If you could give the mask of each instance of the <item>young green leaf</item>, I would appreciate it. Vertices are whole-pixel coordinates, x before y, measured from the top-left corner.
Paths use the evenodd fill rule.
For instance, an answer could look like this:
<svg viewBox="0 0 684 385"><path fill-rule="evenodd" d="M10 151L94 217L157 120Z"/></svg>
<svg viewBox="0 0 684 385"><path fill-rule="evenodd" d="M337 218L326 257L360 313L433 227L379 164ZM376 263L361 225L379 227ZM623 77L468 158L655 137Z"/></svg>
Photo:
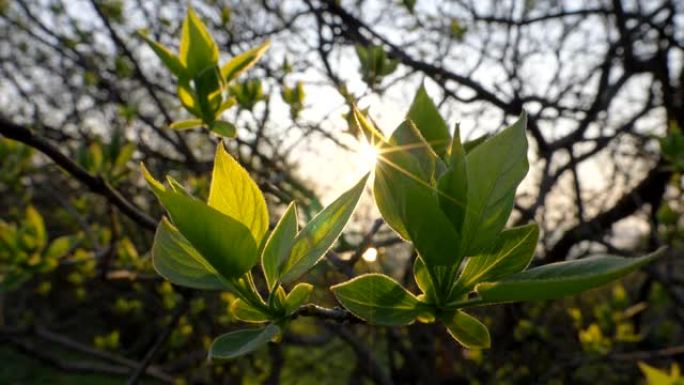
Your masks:
<svg viewBox="0 0 684 385"><path fill-rule="evenodd" d="M483 349L491 347L490 335L487 327L475 318L459 310L455 310L440 318L447 328L450 335L463 346L469 349Z"/></svg>
<svg viewBox="0 0 684 385"><path fill-rule="evenodd" d="M454 135L451 145L447 170L438 180L437 187L438 199L440 207L452 224L458 233L462 233L462 228L467 206L467 171L465 153L460 137L460 128L456 126Z"/></svg>
<svg viewBox="0 0 684 385"><path fill-rule="evenodd" d="M213 122L222 102L222 86L218 67L215 65L207 67L194 77L194 82L197 98L202 115L204 121L208 123Z"/></svg>
<svg viewBox="0 0 684 385"><path fill-rule="evenodd" d="M198 200L181 193L168 190L151 176L144 166L142 166L143 174L156 195L168 212L174 224L180 232L214 269L226 279L238 278L248 271L255 264L257 257L257 246L248 228L241 223Z"/></svg>
<svg viewBox="0 0 684 385"><path fill-rule="evenodd" d="M228 83L237 78L244 72L256 64L270 46L270 40L265 40L261 45L242 53L232 58L232 59L222 66L221 71L221 75L225 82Z"/></svg>
<svg viewBox="0 0 684 385"><path fill-rule="evenodd" d="M218 47L207 30L205 25L197 16L192 8L189 8L183 23L179 54L180 62L187 68L188 76L193 78L206 68L217 64L219 57Z"/></svg>
<svg viewBox="0 0 684 385"><path fill-rule="evenodd" d="M269 220L266 204L261 191L245 169L226 151L222 143L219 143L216 152L208 201L209 206L238 221L249 229L255 242L258 246L268 228Z"/></svg>
<svg viewBox="0 0 684 385"><path fill-rule="evenodd" d="M417 160L409 153L400 151L382 153L376 166L374 189L375 198L381 213L390 225L399 222L401 227L406 233L401 235L412 241L428 267L458 265L459 261L458 248L459 235L439 206L434 188L425 181L416 176L421 173Z"/></svg>
<svg viewBox="0 0 684 385"><path fill-rule="evenodd" d="M451 139L448 127L431 99L426 92L424 85L421 85L415 96L407 116L415 124L426 141L432 148L437 155L443 159L446 159L447 150Z"/></svg>
<svg viewBox="0 0 684 385"><path fill-rule="evenodd" d="M637 258L625 258L607 255L549 264L511 275L497 282L486 282L478 284L475 289L485 303L541 300L552 299L575 294L586 290L600 286L623 276L654 260L661 255L662 249L651 254Z"/></svg>
<svg viewBox="0 0 684 385"><path fill-rule="evenodd" d="M463 143L463 147L465 151L466 155L467 154L473 150L478 146L483 143L492 136L489 134L484 134L472 140Z"/></svg>
<svg viewBox="0 0 684 385"><path fill-rule="evenodd" d="M419 302L416 297L405 289L393 279L385 275L379 274L365 274L343 283L330 287L339 302L348 310L356 316L372 324L390 326L399 326L412 323L419 314Z"/></svg>
<svg viewBox="0 0 684 385"><path fill-rule="evenodd" d="M209 126L210 130L224 137L231 138L236 136L236 128L231 122L217 120L212 122Z"/></svg>
<svg viewBox="0 0 684 385"><path fill-rule="evenodd" d="M189 119L187 120L183 120L174 122L168 127L175 130L186 130L196 128L202 126L202 120L198 119Z"/></svg>
<svg viewBox="0 0 684 385"><path fill-rule="evenodd" d="M269 322L269 316L260 310L247 303L240 299L235 299L231 304L230 308L231 312L235 318L244 322L257 323Z"/></svg>
<svg viewBox="0 0 684 385"><path fill-rule="evenodd" d="M294 200L289 206L271 233L265 245L262 255L262 266L264 275L269 291L273 289L279 278L280 268L287 259L292 248L298 230L296 205Z"/></svg>
<svg viewBox="0 0 684 385"><path fill-rule="evenodd" d="M674 363L672 365L669 374L667 371L658 369L643 362L639 362L638 365L646 380L646 385L680 385L684 383L684 378L682 378L678 364Z"/></svg>
<svg viewBox="0 0 684 385"><path fill-rule="evenodd" d="M503 278L508 275L523 271L529 264L533 257L539 236L539 228L536 223L504 230L500 235L496 245L492 250L483 254L468 258L464 269L457 283L456 293L468 292L477 282L492 282Z"/></svg>
<svg viewBox="0 0 684 385"><path fill-rule="evenodd" d="M368 173L353 187L316 215L297 235L289 257L281 270L281 281L288 284L298 278L318 262L337 239L351 216L363 191L368 177Z"/></svg>
<svg viewBox="0 0 684 385"><path fill-rule="evenodd" d="M433 301L436 297L435 285L432 280L430 273L421 257L417 256L414 262L413 270L414 274L414 278L418 287L425 296L428 301Z"/></svg>
<svg viewBox="0 0 684 385"><path fill-rule="evenodd" d="M223 112L237 103L236 99L232 97L230 97L222 103L216 113L215 118L218 119Z"/></svg>
<svg viewBox="0 0 684 385"><path fill-rule="evenodd" d="M391 153L401 152L403 156L412 156L418 166L417 170L413 171L413 176L431 185L434 184L434 179L437 169L443 169L444 165L442 161L430 146L416 126L412 121L408 120L401 123L392 134L389 140L389 145L381 150L382 152Z"/></svg>
<svg viewBox="0 0 684 385"><path fill-rule="evenodd" d="M285 308L286 314L291 314L295 312L299 307L308 301L313 291L313 285L306 283L301 282L297 284L287 295L285 299Z"/></svg>
<svg viewBox="0 0 684 385"><path fill-rule="evenodd" d="M65 256L69 251L77 242L77 237L71 236L61 236L51 241L49 245L43 254L45 259L59 258Z"/></svg>
<svg viewBox="0 0 684 385"><path fill-rule="evenodd" d="M370 145L374 147L381 147L387 144L387 141L383 134L376 128L370 120L365 117L363 113L356 108L356 106L352 105L353 122L361 132L364 136Z"/></svg>
<svg viewBox="0 0 684 385"><path fill-rule="evenodd" d="M186 110L192 114L197 117L202 117L202 112L200 108L197 96L195 90L191 87L189 79L184 79L180 78L178 82L177 89L177 94L180 101L183 106Z"/></svg>
<svg viewBox="0 0 684 385"><path fill-rule="evenodd" d="M251 353L265 345L280 333L280 328L276 325L270 323L267 327L260 328L244 329L231 332L223 335L215 339L210 347L209 354L209 359L232 359L247 354Z"/></svg>
<svg viewBox="0 0 684 385"><path fill-rule="evenodd" d="M168 48L149 38L146 34L141 32L139 34L155 53L166 67L176 76L179 78L188 78L187 71L185 66L178 57L171 52Z"/></svg>
<svg viewBox="0 0 684 385"><path fill-rule="evenodd" d="M167 219L163 218L157 228L151 251L153 266L160 275L177 285L206 290L224 290L228 288L221 277L211 265Z"/></svg>
<svg viewBox="0 0 684 385"><path fill-rule="evenodd" d="M34 244L36 249L41 250L44 248L47 242L47 234L43 218L37 210L32 206L28 206L25 211L26 222L31 233L34 238Z"/></svg>
<svg viewBox="0 0 684 385"><path fill-rule="evenodd" d="M490 138L472 150L466 157L468 186L467 197L467 209L464 222L462 250L465 255L476 255L493 243L505 225L512 210L517 186L522 180L528 171L526 128L527 115L523 114L518 121L500 133Z"/></svg>

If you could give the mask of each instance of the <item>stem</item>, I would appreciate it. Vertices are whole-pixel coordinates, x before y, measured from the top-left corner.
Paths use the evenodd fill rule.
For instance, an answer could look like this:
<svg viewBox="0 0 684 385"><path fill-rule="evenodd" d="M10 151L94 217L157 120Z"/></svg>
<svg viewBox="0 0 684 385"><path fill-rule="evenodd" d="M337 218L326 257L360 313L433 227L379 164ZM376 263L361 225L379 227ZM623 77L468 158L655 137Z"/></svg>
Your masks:
<svg viewBox="0 0 684 385"><path fill-rule="evenodd" d="M449 310L481 306L491 304L486 302L481 298L476 298L474 299L469 299L461 301L455 301L445 304L444 308Z"/></svg>
<svg viewBox="0 0 684 385"><path fill-rule="evenodd" d="M234 280L229 283L231 288L239 298L254 307L265 312L269 312L270 310L256 290L251 277L251 273L248 272L245 277Z"/></svg>

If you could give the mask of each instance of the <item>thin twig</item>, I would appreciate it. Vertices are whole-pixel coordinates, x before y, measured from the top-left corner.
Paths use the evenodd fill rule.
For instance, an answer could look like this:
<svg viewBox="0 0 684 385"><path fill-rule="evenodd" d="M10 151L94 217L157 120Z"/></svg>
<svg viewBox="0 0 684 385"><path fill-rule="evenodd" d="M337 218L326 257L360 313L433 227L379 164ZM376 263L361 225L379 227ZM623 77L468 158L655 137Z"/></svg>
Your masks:
<svg viewBox="0 0 684 385"><path fill-rule="evenodd" d="M176 309L170 322L158 337L152 346L147 352L137 368L134 370L125 385L133 385L137 384L141 377L157 354L172 332L182 316L184 315L188 308L188 301L184 298L183 301Z"/></svg>

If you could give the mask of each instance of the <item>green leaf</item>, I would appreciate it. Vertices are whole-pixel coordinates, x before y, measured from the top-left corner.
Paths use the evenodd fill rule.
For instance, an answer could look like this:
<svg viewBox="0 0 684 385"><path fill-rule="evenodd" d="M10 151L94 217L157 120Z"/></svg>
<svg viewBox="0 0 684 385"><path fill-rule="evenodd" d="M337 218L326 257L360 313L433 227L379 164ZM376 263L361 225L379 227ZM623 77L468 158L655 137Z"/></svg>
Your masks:
<svg viewBox="0 0 684 385"><path fill-rule="evenodd" d="M663 253L662 249L649 255L637 258L625 258L607 255L549 264L511 275L502 280L495 282L486 282L478 284L475 289L485 303L498 302L528 301L552 299L575 294L593 288L600 286L619 278L631 272L652 261Z"/></svg>
<svg viewBox="0 0 684 385"><path fill-rule="evenodd" d="M308 301L313 291L313 285L306 283L299 283L288 293L285 299L285 310L288 315L293 313L301 306Z"/></svg>
<svg viewBox="0 0 684 385"><path fill-rule="evenodd" d="M428 301L434 300L436 296L435 288L432 279L428 270L424 262L420 256L417 256L414 262L414 278L418 287L425 295Z"/></svg>
<svg viewBox="0 0 684 385"><path fill-rule="evenodd" d="M163 218L157 228L151 251L153 267L161 276L177 285L206 290L219 290L228 288L222 278L211 265L167 219Z"/></svg>
<svg viewBox="0 0 684 385"><path fill-rule="evenodd" d="M191 86L189 80L180 78L178 82L177 89L177 94L181 103L187 111L197 117L202 117L202 113L195 90Z"/></svg>
<svg viewBox="0 0 684 385"><path fill-rule="evenodd" d="M496 245L490 252L468 258L464 269L457 283L458 288L455 292L460 293L468 291L478 282L495 281L503 278L508 275L523 271L529 264L533 257L539 236L539 227L535 224L528 225L504 230L500 235Z"/></svg>
<svg viewBox="0 0 684 385"><path fill-rule="evenodd" d="M268 299L268 306L272 309L277 310L275 311L283 310L285 305L286 297L287 295L284 288L279 285L276 289L269 294Z"/></svg>
<svg viewBox="0 0 684 385"><path fill-rule="evenodd" d="M450 335L462 345L469 349L480 349L489 348L491 345L490 335L487 327L475 318L462 311L456 310L440 318L447 328Z"/></svg>
<svg viewBox="0 0 684 385"><path fill-rule="evenodd" d="M219 143L216 152L208 201L209 206L241 223L249 229L256 244L260 245L265 233L268 229L269 219L266 203L261 191L245 169L225 150L223 143Z"/></svg>
<svg viewBox="0 0 684 385"><path fill-rule="evenodd" d="M44 248L47 242L47 235L43 218L37 210L33 206L28 206L25 211L25 216L27 224L31 234L34 238L35 242L34 243L35 247L40 250Z"/></svg>
<svg viewBox="0 0 684 385"><path fill-rule="evenodd" d="M218 66L214 65L204 68L194 79L194 84L196 93L203 119L207 123L213 122L222 102L222 86Z"/></svg>
<svg viewBox="0 0 684 385"><path fill-rule="evenodd" d="M146 179L156 195L168 212L173 222L180 232L214 269L226 279L238 278L248 271L253 266L257 259L257 246L248 228L241 223L198 200L181 193L167 190L162 184L154 179L143 165L142 170Z"/></svg>
<svg viewBox="0 0 684 385"><path fill-rule="evenodd" d="M217 112L216 113L215 118L219 118L222 113L237 103L236 99L232 97L230 97L221 104Z"/></svg>
<svg viewBox="0 0 684 385"><path fill-rule="evenodd" d="M179 53L180 62L187 68L188 77L194 77L206 68L218 64L219 54L218 47L207 30L205 25L197 16L192 8L188 8L187 14L184 20L182 30L182 35Z"/></svg>
<svg viewBox="0 0 684 385"><path fill-rule="evenodd" d="M448 126L441 116L437 108L426 92L424 85L421 85L415 96L407 116L417 127L422 135L432 148L437 155L443 159L446 158L447 151L451 138L449 132Z"/></svg>
<svg viewBox="0 0 684 385"><path fill-rule="evenodd" d="M440 168L443 168L443 164L416 126L412 121L408 120L400 124L390 137L388 146L382 149L382 153L396 154L400 153L405 156L411 156L415 161L418 168L413 170L413 176L429 184L433 184L435 173L439 163Z"/></svg>
<svg viewBox="0 0 684 385"><path fill-rule="evenodd" d="M187 120L183 120L174 122L168 127L175 130L186 130L196 128L202 126L203 122L199 119L189 119Z"/></svg>
<svg viewBox="0 0 684 385"><path fill-rule="evenodd" d="M159 58L166 67L175 75L180 78L184 78L188 77L187 72L185 66L178 57L171 52L168 48L149 38L145 33L139 32L139 34L150 47Z"/></svg>
<svg viewBox="0 0 684 385"><path fill-rule="evenodd" d="M296 205L294 200L289 206L271 233L265 245L262 255L262 267L269 291L271 291L276 284L279 278L280 268L287 259L290 254L298 230Z"/></svg>
<svg viewBox="0 0 684 385"><path fill-rule="evenodd" d="M189 197L193 196L187 191L183 185L170 175L167 175L166 178L167 182L172 190L177 193L181 193Z"/></svg>
<svg viewBox="0 0 684 385"><path fill-rule="evenodd" d="M243 73L257 63L270 46L270 40L267 40L258 46L234 57L221 67L221 75L225 82L228 83L237 78Z"/></svg>
<svg viewBox="0 0 684 385"><path fill-rule="evenodd" d="M353 187L344 193L327 207L316 215L297 235L290 255L281 271L281 280L285 283L289 283L295 280L312 267L321 259L337 239L351 216L362 193L369 175L367 174Z"/></svg>
<svg viewBox="0 0 684 385"><path fill-rule="evenodd" d="M53 240L45 251L44 255L45 259L58 258L65 256L74 245L76 243L74 237L70 236L62 236Z"/></svg>
<svg viewBox="0 0 684 385"><path fill-rule="evenodd" d="M434 179L435 170L439 167L445 167L443 163L426 143L412 124L402 124L392 136L388 145L383 145L375 168L374 194L377 205L384 219L399 235L413 243L428 268L437 293L434 299L438 300L452 285L457 268L463 255L458 253L459 235L439 205L438 195Z"/></svg>
<svg viewBox="0 0 684 385"><path fill-rule="evenodd" d="M468 186L467 197L467 209L464 222L462 249L465 255L476 255L493 243L505 225L512 210L517 186L522 180L528 171L527 148L527 141L525 133L527 119L524 112L519 120L511 126L487 140L467 154L466 158Z"/></svg>
<svg viewBox="0 0 684 385"><path fill-rule="evenodd" d="M673 363L669 373L651 366L643 362L639 362L638 365L646 380L646 385L680 385L683 383L679 367L676 363Z"/></svg>
<svg viewBox="0 0 684 385"><path fill-rule="evenodd" d="M393 279L385 275L379 274L365 274L343 283L330 287L339 302L348 310L359 318L375 325L396 326L411 324L419 314L419 302L416 297L405 289Z"/></svg>
<svg viewBox="0 0 684 385"><path fill-rule="evenodd" d="M454 136L452 140L449 157L449 162L447 170L438 180L437 184L439 205L458 233L462 233L462 228L467 206L467 170L465 152L460 139L460 129L456 125Z"/></svg>
<svg viewBox="0 0 684 385"><path fill-rule="evenodd" d="M280 332L280 328L276 325L270 323L267 327L260 328L244 329L231 332L223 335L215 339L210 348L209 355L209 359L232 359L247 354L251 353L265 345L275 337Z"/></svg>
<svg viewBox="0 0 684 385"><path fill-rule="evenodd" d="M466 154L470 152L491 137L491 135L489 134L484 134L474 139L463 143L463 147L466 153Z"/></svg>
<svg viewBox="0 0 684 385"><path fill-rule="evenodd" d="M209 126L210 130L224 137L231 138L236 136L236 127L232 123L225 121L219 121L221 120L212 122Z"/></svg>
<svg viewBox="0 0 684 385"><path fill-rule="evenodd" d="M376 146L381 147L387 143L387 142L384 136L373 124L370 120L365 117L363 113L356 108L356 106L352 105L353 122L361 132L371 146L376 147Z"/></svg>
<svg viewBox="0 0 684 385"><path fill-rule="evenodd" d="M231 304L230 310L234 317L239 320L244 322L257 323L269 322L269 315L256 308L251 305L240 299L235 299Z"/></svg>
<svg viewBox="0 0 684 385"><path fill-rule="evenodd" d="M374 193L376 202L383 217L402 237L411 240L428 266L446 266L457 265L460 258L457 253L459 236L446 216L439 207L436 189L423 179L427 176L424 168L419 165L419 161L410 153L399 148L394 151L390 148L382 151L376 166L374 184Z"/></svg>

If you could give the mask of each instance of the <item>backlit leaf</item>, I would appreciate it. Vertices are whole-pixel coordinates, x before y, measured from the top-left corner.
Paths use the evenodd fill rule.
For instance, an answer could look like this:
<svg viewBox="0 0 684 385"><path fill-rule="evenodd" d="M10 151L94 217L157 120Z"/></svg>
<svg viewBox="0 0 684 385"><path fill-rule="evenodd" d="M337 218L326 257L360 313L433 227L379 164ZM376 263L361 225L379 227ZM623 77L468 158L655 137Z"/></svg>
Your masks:
<svg viewBox="0 0 684 385"><path fill-rule="evenodd" d="M365 274L343 283L330 287L337 299L344 307L356 316L372 324L391 326L399 326L412 323L419 314L419 302L416 297L405 289L397 282L388 276L380 274Z"/></svg>
<svg viewBox="0 0 684 385"><path fill-rule="evenodd" d="M280 333L280 328L272 323L267 326L262 328L253 328L234 331L223 335L215 339L210 347L209 356L210 359L232 359L247 354L251 353L265 345Z"/></svg>
<svg viewBox="0 0 684 385"><path fill-rule="evenodd" d="M462 248L465 255L474 255L491 245L505 225L512 210L517 186L522 180L528 171L527 148L527 142L525 131L527 118L524 112L518 121L498 134L488 139L468 153L466 157L468 186L467 197L467 209L464 222Z"/></svg>
<svg viewBox="0 0 684 385"><path fill-rule="evenodd" d="M448 126L441 116L437 108L427 93L423 84L421 85L415 96L407 116L417 127L426 141L432 148L438 156L445 159L451 138L449 132Z"/></svg>
<svg viewBox="0 0 684 385"><path fill-rule="evenodd" d="M218 47L202 22L191 7L189 8L183 23L181 40L179 52L180 62L185 66L190 77L194 77L206 68L218 64L219 54Z"/></svg>
<svg viewBox="0 0 684 385"><path fill-rule="evenodd" d="M248 303L240 299L236 299L236 300L232 302L230 309L234 317L244 322L257 323L261 323L269 321L269 316L260 310L254 307Z"/></svg>
<svg viewBox="0 0 684 385"><path fill-rule="evenodd" d="M662 255L662 250L637 258L625 258L607 255L549 264L511 275L497 282L486 282L478 284L475 288L476 291L485 302L502 302L527 301L553 299L575 294L593 288L600 286L626 275Z"/></svg>
<svg viewBox="0 0 684 385"><path fill-rule="evenodd" d="M474 317L466 313L459 310L455 310L440 318L447 328L450 335L462 345L469 349L483 349L491 347L490 335L487 327Z"/></svg>
<svg viewBox="0 0 684 385"><path fill-rule="evenodd" d="M226 151L222 143L219 143L216 152L208 201L209 206L241 223L249 229L255 242L259 245L265 233L268 229L269 219L266 203L261 191L245 169Z"/></svg>
<svg viewBox="0 0 684 385"><path fill-rule="evenodd" d="M337 239L351 216L363 191L368 177L368 173L354 186L339 197L332 203L316 215L297 235L290 255L281 271L282 282L289 283L300 277L305 272L315 265L325 254Z"/></svg>
<svg viewBox="0 0 684 385"><path fill-rule="evenodd" d="M153 267L162 276L175 284L198 289L213 290L228 289L221 277L211 265L167 219L163 218L157 228L151 251Z"/></svg>
<svg viewBox="0 0 684 385"><path fill-rule="evenodd" d="M462 228L467 206L467 172L465 152L461 144L459 127L457 126L455 130L454 137L452 141L449 156L449 160L446 172L439 177L437 185L439 205L458 233L462 233Z"/></svg>
<svg viewBox="0 0 684 385"><path fill-rule="evenodd" d="M457 292L466 291L473 287L476 283L486 281L496 281L508 275L523 271L529 264L533 257L539 236L539 226L534 224L504 230L501 234L495 247L490 251L480 255L469 257L457 284L459 288Z"/></svg>
<svg viewBox="0 0 684 385"><path fill-rule="evenodd" d="M295 238L298 232L296 204L292 201L287 209L271 233L265 245L262 255L262 267L269 291L274 287L278 280L280 272L280 268L287 259L294 243Z"/></svg>
<svg viewBox="0 0 684 385"><path fill-rule="evenodd" d="M265 42L258 46L234 57L221 67L221 75L225 82L228 83L237 78L243 73L257 63L270 46L270 40L266 40Z"/></svg>
<svg viewBox="0 0 684 385"><path fill-rule="evenodd" d="M253 266L257 259L257 246L248 228L241 223L200 201L182 193L167 190L162 184L155 180L143 166L143 174L157 197L168 212L171 219L178 230L214 269L226 279L238 278L248 271Z"/></svg>
<svg viewBox="0 0 684 385"><path fill-rule="evenodd" d="M180 78L187 78L187 72L185 66L178 57L171 52L168 48L151 39L144 33L139 33L139 34L155 53L166 67L176 76Z"/></svg>
<svg viewBox="0 0 684 385"><path fill-rule="evenodd" d="M202 126L202 120L198 119L189 119L187 120L183 120L174 122L168 127L175 130L186 130L196 128Z"/></svg>
<svg viewBox="0 0 684 385"><path fill-rule="evenodd" d="M306 283L301 282L297 284L287 295L285 299L285 309L287 314L291 314L308 301L314 289L313 285Z"/></svg>

